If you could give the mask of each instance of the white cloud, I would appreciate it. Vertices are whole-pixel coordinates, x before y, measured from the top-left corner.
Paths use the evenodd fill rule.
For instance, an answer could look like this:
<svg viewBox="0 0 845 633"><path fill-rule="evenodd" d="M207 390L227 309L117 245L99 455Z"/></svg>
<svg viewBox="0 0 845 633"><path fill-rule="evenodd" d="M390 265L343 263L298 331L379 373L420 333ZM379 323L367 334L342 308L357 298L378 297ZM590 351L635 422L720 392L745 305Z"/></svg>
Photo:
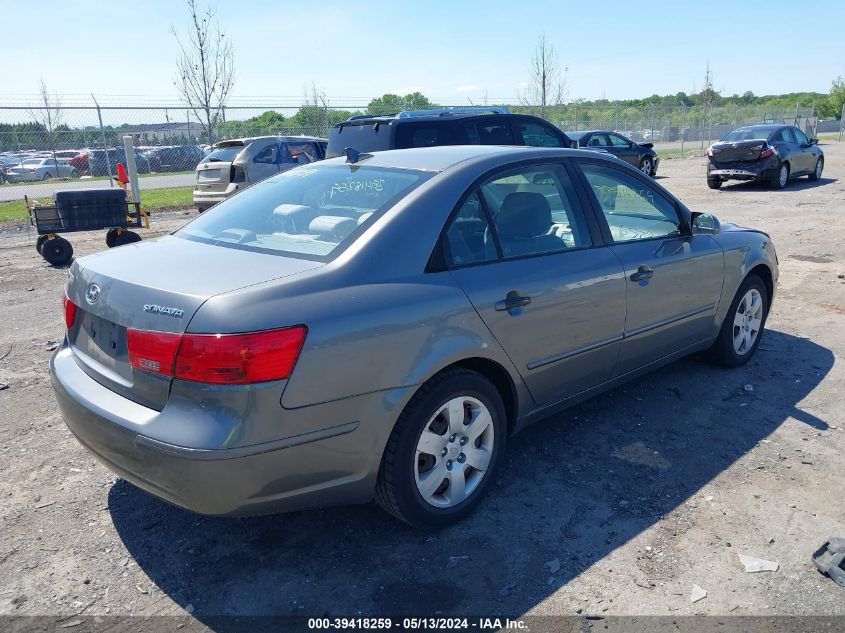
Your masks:
<svg viewBox="0 0 845 633"><path fill-rule="evenodd" d="M471 92L479 90L479 88L477 85L473 85L460 85L455 88L455 92L462 93Z"/></svg>
<svg viewBox="0 0 845 633"><path fill-rule="evenodd" d="M395 94L399 96L404 96L416 92L424 92L424 88L419 86L411 86L413 87L394 88L389 91L391 94Z"/></svg>

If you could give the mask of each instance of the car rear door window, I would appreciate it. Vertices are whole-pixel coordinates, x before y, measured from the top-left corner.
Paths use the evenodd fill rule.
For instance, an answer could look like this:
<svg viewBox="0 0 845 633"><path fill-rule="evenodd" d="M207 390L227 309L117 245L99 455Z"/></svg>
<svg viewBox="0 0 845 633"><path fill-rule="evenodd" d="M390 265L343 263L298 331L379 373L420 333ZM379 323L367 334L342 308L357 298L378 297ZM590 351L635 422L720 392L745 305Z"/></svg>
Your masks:
<svg viewBox="0 0 845 633"><path fill-rule="evenodd" d="M514 124L518 135L521 136L523 145L542 147L563 147L564 145L560 137L545 126L532 122L518 122Z"/></svg>
<svg viewBox="0 0 845 633"><path fill-rule="evenodd" d="M588 229L578 204L572 184L565 170L559 165L536 165L518 169L496 177L480 187L481 200L488 210L495 226L495 231L502 254L506 258L557 252L591 245Z"/></svg>
<svg viewBox="0 0 845 633"><path fill-rule="evenodd" d="M427 147L454 144L453 137L449 126L442 124L411 124L399 125L396 131L396 148L401 149L419 147Z"/></svg>
<svg viewBox="0 0 845 633"><path fill-rule="evenodd" d="M513 135L507 122L496 122L476 121L476 127L481 145L514 145Z"/></svg>
<svg viewBox="0 0 845 633"><path fill-rule="evenodd" d="M274 143L275 144L269 145L258 152L253 160L254 163L270 164L274 164L278 162L279 156L279 152L278 145Z"/></svg>
<svg viewBox="0 0 845 633"><path fill-rule="evenodd" d="M581 168L603 213L614 242L627 242L681 235L682 225L675 205L666 199L657 191L633 175L612 167L590 163L581 163Z"/></svg>
<svg viewBox="0 0 845 633"><path fill-rule="evenodd" d="M446 241L449 251L448 255L451 262L454 266L460 266L481 263L496 260L498 256L495 243L490 234L489 221L480 199L478 191L474 191L461 206L458 212L452 220L446 232Z"/></svg>
<svg viewBox="0 0 845 633"><path fill-rule="evenodd" d="M305 164L313 162L318 159L319 154L315 145L310 142L301 142L297 143L291 142L287 142L284 157L284 162L291 162L297 164Z"/></svg>
<svg viewBox="0 0 845 633"><path fill-rule="evenodd" d="M591 136L587 144L588 147L606 147L610 145L607 135L602 133L595 133L591 135Z"/></svg>

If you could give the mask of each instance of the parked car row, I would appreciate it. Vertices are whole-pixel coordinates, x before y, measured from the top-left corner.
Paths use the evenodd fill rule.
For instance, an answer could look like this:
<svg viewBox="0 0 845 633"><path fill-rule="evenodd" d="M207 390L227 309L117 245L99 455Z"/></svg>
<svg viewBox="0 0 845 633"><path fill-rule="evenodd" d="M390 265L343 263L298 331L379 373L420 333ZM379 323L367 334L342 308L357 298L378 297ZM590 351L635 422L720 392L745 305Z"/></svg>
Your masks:
<svg viewBox="0 0 845 633"><path fill-rule="evenodd" d="M56 178L74 178L84 176L106 176L116 173L116 164L120 162L126 165L126 156L124 147L117 147L106 150L86 148L82 149L58 150L54 152L40 151L24 151L0 154L0 184L7 182L18 182ZM135 157L138 173L142 174L193 170L207 153L199 146L195 145L179 145L135 148ZM36 160L49 161L32 170Z"/></svg>

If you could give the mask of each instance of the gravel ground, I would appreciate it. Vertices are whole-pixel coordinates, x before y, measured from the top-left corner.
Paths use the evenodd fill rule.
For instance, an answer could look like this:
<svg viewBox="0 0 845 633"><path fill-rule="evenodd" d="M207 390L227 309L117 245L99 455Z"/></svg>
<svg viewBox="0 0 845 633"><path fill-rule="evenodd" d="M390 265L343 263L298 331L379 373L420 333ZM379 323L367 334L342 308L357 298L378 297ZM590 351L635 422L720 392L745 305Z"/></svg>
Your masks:
<svg viewBox="0 0 845 633"><path fill-rule="evenodd" d="M51 348L62 335L60 298L66 270L51 268L37 255L22 225L0 225L0 384L0 454L0 615L183 615L210 624L216 615L534 614L661 615L845 615L845 590L815 571L810 555L830 536L845 536L845 415L841 395L845 389L845 144L825 144L826 175L819 183L797 182L781 192L738 183L713 192L705 186L703 158L668 160L661 163L661 182L695 209L711 211L723 220L762 228L774 237L782 264L779 292L758 354L748 366L735 370L717 369L696 358L686 359L534 426L513 439L498 484L473 518L437 533L415 532L368 505L248 519L205 518L174 508L116 478L82 449L64 426L52 395L47 369ZM153 234L174 229L194 212L182 211L153 215ZM77 255L103 249L103 233L71 235ZM778 562L777 572L745 573L739 554ZM706 591L706 598L691 602L694 585Z"/></svg>

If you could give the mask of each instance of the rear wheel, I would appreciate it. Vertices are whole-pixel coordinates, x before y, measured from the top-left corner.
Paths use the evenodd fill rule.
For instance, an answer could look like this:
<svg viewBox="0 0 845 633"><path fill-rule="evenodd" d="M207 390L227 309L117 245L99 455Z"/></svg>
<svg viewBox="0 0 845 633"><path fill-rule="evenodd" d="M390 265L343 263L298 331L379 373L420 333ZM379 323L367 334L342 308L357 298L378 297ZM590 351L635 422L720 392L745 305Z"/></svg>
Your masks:
<svg viewBox="0 0 845 633"><path fill-rule="evenodd" d="M388 512L415 527L434 528L444 526L464 518L474 510L490 485L505 447L507 428L505 411L501 396L491 382L476 372L456 368L442 372L423 385L410 401L400 416L385 448L376 486L376 501Z"/></svg>
<svg viewBox="0 0 845 633"><path fill-rule="evenodd" d="M133 243L141 241L141 237L136 233L132 231L125 231L115 236L113 245L115 247Z"/></svg>
<svg viewBox="0 0 845 633"><path fill-rule="evenodd" d="M107 247L111 248L115 246L115 241L118 235L119 231L116 227L108 230L105 239Z"/></svg>
<svg viewBox="0 0 845 633"><path fill-rule="evenodd" d="M780 166L770 177L769 184L771 188L778 189L783 189L787 184L789 179L790 169L789 164L784 162Z"/></svg>
<svg viewBox="0 0 845 633"><path fill-rule="evenodd" d="M641 161L639 167L640 171L645 174L651 176L653 169L653 162L650 157L646 156Z"/></svg>
<svg viewBox="0 0 845 633"><path fill-rule="evenodd" d="M709 351L709 355L716 363L728 367L736 367L747 363L756 351L763 333L768 312L769 302L768 292L764 283L757 275L749 275L741 285L734 298L720 330L718 337Z"/></svg>
<svg viewBox="0 0 845 633"><path fill-rule="evenodd" d="M723 181L719 178L707 177L707 184L710 189L719 189L722 185Z"/></svg>
<svg viewBox="0 0 845 633"><path fill-rule="evenodd" d="M809 176L809 181L818 181L821 177L823 171L824 165L824 159L820 157L816 162L814 170Z"/></svg>
<svg viewBox="0 0 845 633"><path fill-rule="evenodd" d="M49 237L48 235L39 235L36 241L35 247L37 252L40 254L44 243Z"/></svg>
<svg viewBox="0 0 845 633"><path fill-rule="evenodd" d="M73 254L73 248L69 241L61 237L55 236L44 241L40 252L46 261L53 265L58 266L65 265L71 261Z"/></svg>

